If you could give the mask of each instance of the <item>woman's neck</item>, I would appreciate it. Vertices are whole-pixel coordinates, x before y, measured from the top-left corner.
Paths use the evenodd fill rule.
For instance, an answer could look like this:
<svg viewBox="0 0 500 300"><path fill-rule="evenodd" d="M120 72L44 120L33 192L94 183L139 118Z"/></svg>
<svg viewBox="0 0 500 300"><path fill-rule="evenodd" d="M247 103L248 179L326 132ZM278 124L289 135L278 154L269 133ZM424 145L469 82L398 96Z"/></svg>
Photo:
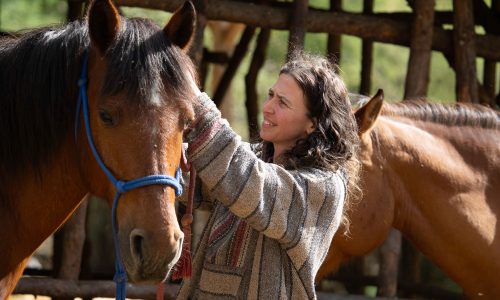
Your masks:
<svg viewBox="0 0 500 300"><path fill-rule="evenodd" d="M279 145L273 144L274 151L273 156L273 162L281 161L280 160L280 156L281 156L290 148L288 147L281 146Z"/></svg>

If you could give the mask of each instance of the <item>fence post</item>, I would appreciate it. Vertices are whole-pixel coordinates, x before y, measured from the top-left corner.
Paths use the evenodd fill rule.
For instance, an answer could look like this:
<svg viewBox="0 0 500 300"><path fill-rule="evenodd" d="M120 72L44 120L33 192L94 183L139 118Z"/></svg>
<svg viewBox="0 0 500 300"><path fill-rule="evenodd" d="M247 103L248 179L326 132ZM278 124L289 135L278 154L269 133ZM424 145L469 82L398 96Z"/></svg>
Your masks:
<svg viewBox="0 0 500 300"><path fill-rule="evenodd" d="M361 73L360 94L365 95L369 95L371 88L371 78L373 59L373 41L366 39L362 39L362 52L361 61L362 59ZM364 0L363 9L363 14L373 14L373 0Z"/></svg>
<svg viewBox="0 0 500 300"><path fill-rule="evenodd" d="M413 10L414 17L411 30L410 53L407 70L404 99L423 97L427 95L429 79L431 58L433 32L435 11L434 13L435 0L414 1Z"/></svg>
<svg viewBox="0 0 500 300"><path fill-rule="evenodd" d="M453 0L454 18L453 42L454 44L454 60L456 75L456 91L457 101L479 103L478 90L475 61L476 57L474 21L474 14L472 1Z"/></svg>
<svg viewBox="0 0 500 300"><path fill-rule="evenodd" d="M289 15L289 28L290 32L289 35L288 48L287 61L290 57L294 50L303 50L306 31L306 20L308 12L309 0L294 0L292 11Z"/></svg>

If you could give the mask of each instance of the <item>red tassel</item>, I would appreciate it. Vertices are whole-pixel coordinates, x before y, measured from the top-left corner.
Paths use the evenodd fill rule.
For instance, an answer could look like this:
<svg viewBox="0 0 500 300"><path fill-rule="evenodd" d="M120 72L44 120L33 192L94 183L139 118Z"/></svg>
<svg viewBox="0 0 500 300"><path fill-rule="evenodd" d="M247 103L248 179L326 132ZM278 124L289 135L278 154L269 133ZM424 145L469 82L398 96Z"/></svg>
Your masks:
<svg viewBox="0 0 500 300"><path fill-rule="evenodd" d="M185 214L182 219L184 236L183 247L181 256L177 264L174 272L172 275L172 279L175 280L181 279L190 278L192 274L192 263L190 247L191 241L191 230L190 225L192 220L192 215ZM188 221L189 218L191 221ZM184 225L187 224L187 226Z"/></svg>

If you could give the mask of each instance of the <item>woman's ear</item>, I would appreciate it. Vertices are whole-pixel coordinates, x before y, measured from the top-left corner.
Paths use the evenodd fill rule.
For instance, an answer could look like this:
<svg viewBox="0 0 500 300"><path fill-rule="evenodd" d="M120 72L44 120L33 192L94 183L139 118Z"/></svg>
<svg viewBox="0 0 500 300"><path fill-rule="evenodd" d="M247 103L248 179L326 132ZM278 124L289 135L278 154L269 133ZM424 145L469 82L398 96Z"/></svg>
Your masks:
<svg viewBox="0 0 500 300"><path fill-rule="evenodd" d="M311 122L310 126L306 129L306 132L308 135L315 131L317 127L316 124L317 124L317 120L315 117Z"/></svg>

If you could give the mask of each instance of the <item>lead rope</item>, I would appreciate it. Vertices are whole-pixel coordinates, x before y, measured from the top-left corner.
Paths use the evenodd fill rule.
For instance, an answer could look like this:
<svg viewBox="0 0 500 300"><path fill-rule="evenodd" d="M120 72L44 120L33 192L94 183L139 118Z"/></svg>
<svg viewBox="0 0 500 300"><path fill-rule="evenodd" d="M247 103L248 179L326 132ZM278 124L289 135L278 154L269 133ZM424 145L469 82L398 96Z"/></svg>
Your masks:
<svg viewBox="0 0 500 300"><path fill-rule="evenodd" d="M191 225L193 221L193 216L192 211L193 207L196 178L196 171L192 163L188 162L184 150L182 153L182 160L181 167L184 172L188 172L189 170L190 175L187 204L185 213L181 219L182 228L184 235L184 237L181 256L175 267L172 277L173 280L188 278L190 278L192 274L192 270L191 243ZM157 287L156 300L164 300L164 282L161 282Z"/></svg>

